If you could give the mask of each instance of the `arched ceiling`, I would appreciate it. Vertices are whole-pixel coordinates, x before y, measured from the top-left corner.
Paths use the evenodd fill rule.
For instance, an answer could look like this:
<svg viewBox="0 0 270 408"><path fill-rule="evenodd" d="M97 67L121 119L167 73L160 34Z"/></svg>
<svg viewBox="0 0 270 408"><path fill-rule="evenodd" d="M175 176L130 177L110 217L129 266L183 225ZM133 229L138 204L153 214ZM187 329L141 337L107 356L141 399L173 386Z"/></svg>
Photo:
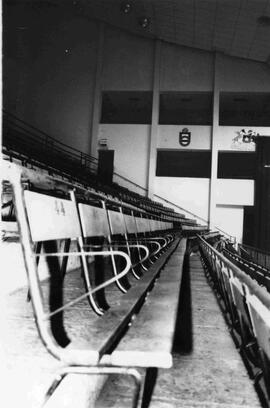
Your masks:
<svg viewBox="0 0 270 408"><path fill-rule="evenodd" d="M177 44L209 51L219 51L229 55L258 61L269 62L270 56L270 0L123 0L73 0L74 7L80 8L89 17L98 19L141 36L156 38ZM144 18L147 18L146 27L142 27Z"/></svg>

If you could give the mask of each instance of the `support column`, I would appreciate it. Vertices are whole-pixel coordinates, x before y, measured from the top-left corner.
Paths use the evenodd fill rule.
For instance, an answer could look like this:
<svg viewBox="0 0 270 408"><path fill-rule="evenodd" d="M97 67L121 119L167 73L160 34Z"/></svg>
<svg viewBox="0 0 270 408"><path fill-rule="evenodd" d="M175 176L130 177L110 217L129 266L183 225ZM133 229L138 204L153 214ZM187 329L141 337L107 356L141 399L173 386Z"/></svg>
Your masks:
<svg viewBox="0 0 270 408"><path fill-rule="evenodd" d="M220 92L219 75L219 61L220 55L216 53L215 56L214 67L213 90L213 115L212 124L211 147L211 174L209 194L209 200L208 223L210 229L214 229L216 209L217 197L217 181L218 159L218 149L217 136L219 129L219 96Z"/></svg>
<svg viewBox="0 0 270 408"><path fill-rule="evenodd" d="M147 183L148 193L148 197L152 199L154 192L154 181L156 170L156 160L157 152L156 154L157 146L158 125L159 119L159 103L160 81L160 65L161 43L159 40L156 40L155 45L154 65L153 74L153 97L152 114L152 118L150 134L149 150L148 163L148 179Z"/></svg>
<svg viewBox="0 0 270 408"><path fill-rule="evenodd" d="M91 138L90 155L97 158L97 145L99 124L100 122L101 108L102 96L101 98L102 86L102 76L103 58L104 36L104 23L100 22L99 25L99 33L97 53L96 64L95 81L93 102L92 119L91 134Z"/></svg>

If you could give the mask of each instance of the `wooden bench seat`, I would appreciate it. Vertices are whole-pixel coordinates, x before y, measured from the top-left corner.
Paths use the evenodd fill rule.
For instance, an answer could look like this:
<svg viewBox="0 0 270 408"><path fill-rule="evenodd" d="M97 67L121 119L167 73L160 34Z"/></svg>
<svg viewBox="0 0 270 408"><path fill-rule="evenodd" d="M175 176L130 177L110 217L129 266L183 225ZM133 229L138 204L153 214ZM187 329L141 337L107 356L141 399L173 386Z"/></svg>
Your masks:
<svg viewBox="0 0 270 408"><path fill-rule="evenodd" d="M91 327L92 331L85 339L85 345L87 348L98 352L100 359L104 353L109 353L115 341L126 327L132 316L141 305L147 293L151 288L151 286L157 278L169 257L174 251L179 243L180 238L178 237L164 255L159 258L148 270L141 279L137 281L135 286L131 287L127 293L120 296L118 304L96 320L95 325ZM164 270L161 274L166 279L167 274ZM139 316L143 312L140 311ZM156 292L157 283L155 289Z"/></svg>
<svg viewBox="0 0 270 408"><path fill-rule="evenodd" d="M156 282L154 289L148 296L145 307L141 311L134 321L131 327L116 349L112 354L111 359L112 363L116 365L120 365L142 367L149 367L170 368L172 365L172 348L178 308L178 303L180 291L182 274L183 260L186 247L186 239L182 239L176 251L166 265L165 269Z"/></svg>

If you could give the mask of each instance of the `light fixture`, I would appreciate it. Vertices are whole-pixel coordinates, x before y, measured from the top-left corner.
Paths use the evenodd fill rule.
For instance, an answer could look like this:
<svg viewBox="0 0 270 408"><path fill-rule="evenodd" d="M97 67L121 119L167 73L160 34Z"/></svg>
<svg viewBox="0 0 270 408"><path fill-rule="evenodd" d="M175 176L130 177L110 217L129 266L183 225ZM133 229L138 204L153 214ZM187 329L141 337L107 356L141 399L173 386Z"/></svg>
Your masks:
<svg viewBox="0 0 270 408"><path fill-rule="evenodd" d="M125 14L131 13L130 12L132 8L132 6L130 2L126 1L124 1L123 3L122 1L121 7L121 11Z"/></svg>
<svg viewBox="0 0 270 408"><path fill-rule="evenodd" d="M139 23L142 28L146 28L148 27L150 23L150 19L147 17L143 17L139 19Z"/></svg>

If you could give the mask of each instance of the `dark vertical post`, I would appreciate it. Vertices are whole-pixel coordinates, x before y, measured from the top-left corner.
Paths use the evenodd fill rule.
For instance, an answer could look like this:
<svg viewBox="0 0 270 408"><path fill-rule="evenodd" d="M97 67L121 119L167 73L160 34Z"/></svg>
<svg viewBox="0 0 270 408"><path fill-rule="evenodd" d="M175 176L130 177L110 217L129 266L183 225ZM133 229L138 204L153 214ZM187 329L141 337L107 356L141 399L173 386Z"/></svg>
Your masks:
<svg viewBox="0 0 270 408"><path fill-rule="evenodd" d="M254 242L255 246L263 250L270 251L270 210L269 212L270 204L270 138L262 136L257 138L256 145L257 158L256 167L255 190L255 213L254 215L255 219L254 224L255 234L255 238Z"/></svg>
<svg viewBox="0 0 270 408"><path fill-rule="evenodd" d="M146 369L146 374L145 378L143 394L142 399L142 403L141 408L148 408L150 405L151 400L154 389L156 382L158 373L158 369L154 367L150 367Z"/></svg>
<svg viewBox="0 0 270 408"><path fill-rule="evenodd" d="M98 177L103 183L107 184L111 184L113 180L113 176L114 158L114 150L111 150L106 149L102 150L99 150L98 153L99 153L98 160Z"/></svg>

